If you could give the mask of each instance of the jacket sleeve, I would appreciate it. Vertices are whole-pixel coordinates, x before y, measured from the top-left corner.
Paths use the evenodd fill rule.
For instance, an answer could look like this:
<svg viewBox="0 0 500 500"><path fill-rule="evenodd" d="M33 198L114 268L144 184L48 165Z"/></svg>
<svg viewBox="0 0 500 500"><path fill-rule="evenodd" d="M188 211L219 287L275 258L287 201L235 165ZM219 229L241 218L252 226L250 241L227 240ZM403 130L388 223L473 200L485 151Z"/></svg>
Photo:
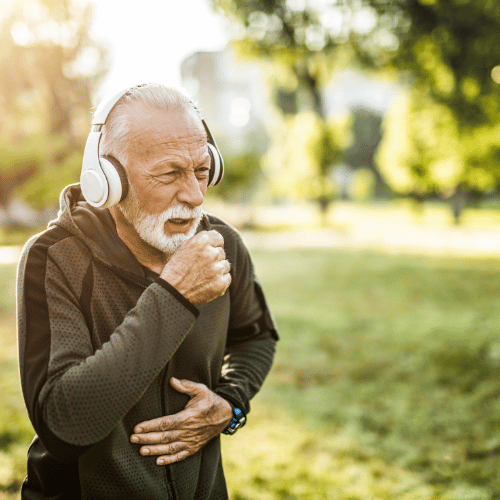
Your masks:
<svg viewBox="0 0 500 500"><path fill-rule="evenodd" d="M173 290L157 282L149 286L110 337L97 351L93 348L89 331L74 289L69 285L64 273L51 254L56 245L68 245L67 241L54 242L50 231L27 245L21 258L18 273L18 328L21 381L29 416L38 435L50 453L62 461L74 460L89 446L105 438L138 400L169 360L194 324L199 311ZM81 262L73 261L74 266L81 266ZM93 265L87 256L87 265Z"/></svg>
<svg viewBox="0 0 500 500"><path fill-rule="evenodd" d="M230 288L231 303L230 320L224 362L218 387L215 392L226 399L233 405L238 407L246 413L250 412L250 400L258 392L271 368L275 352L276 342L278 338L277 329L260 284L255 275L253 266L249 253L237 232L231 233L224 233L225 242L232 241L232 249L227 248L232 256L232 275L233 279Z"/></svg>

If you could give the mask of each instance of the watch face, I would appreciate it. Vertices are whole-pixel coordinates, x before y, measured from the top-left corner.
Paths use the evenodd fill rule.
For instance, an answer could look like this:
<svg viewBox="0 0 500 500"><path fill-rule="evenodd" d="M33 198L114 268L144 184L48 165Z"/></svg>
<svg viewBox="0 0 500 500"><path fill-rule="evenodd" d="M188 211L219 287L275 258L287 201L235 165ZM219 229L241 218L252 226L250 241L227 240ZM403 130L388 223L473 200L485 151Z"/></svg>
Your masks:
<svg viewBox="0 0 500 500"><path fill-rule="evenodd" d="M240 428L246 422L246 418L243 413L239 408L233 408L233 416L232 420L228 426L223 432L225 434L234 434L238 428Z"/></svg>

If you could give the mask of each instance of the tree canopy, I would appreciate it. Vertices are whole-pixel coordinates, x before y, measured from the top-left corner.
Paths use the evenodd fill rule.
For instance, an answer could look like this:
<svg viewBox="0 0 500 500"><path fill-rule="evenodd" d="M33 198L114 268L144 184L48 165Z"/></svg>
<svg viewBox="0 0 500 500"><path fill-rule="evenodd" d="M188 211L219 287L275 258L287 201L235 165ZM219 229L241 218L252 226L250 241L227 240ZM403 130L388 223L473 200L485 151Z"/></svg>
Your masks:
<svg viewBox="0 0 500 500"><path fill-rule="evenodd" d="M212 0L215 7L221 9L232 20L234 37L240 49L278 63L295 78L281 76L281 81L310 90L312 109L318 116L324 117L322 87L331 78L332 70L347 62L352 66L393 75L410 90L405 102L401 99L384 126L386 134L378 157L381 173L394 190L406 194L435 194L452 198L459 192L486 191L498 188L500 180L500 142L498 136L500 109L500 46L497 42L500 31L500 3L496 0L336 0L329 2L318 0Z"/></svg>
<svg viewBox="0 0 500 500"><path fill-rule="evenodd" d="M55 203L63 185L78 181L78 172L81 165L81 153L90 120L91 99L97 85L106 73L107 60L105 47L90 37L92 14L90 6L66 0L11 0L3 3L0 12L0 35L2 42L0 49L0 110L3 119L0 125L0 182L4 188L1 192L0 205L7 206L14 192L40 207Z"/></svg>
<svg viewBox="0 0 500 500"><path fill-rule="evenodd" d="M373 16L373 29L364 35L358 33L353 42L358 58L369 67L384 68L390 65L409 74L411 83L420 87L436 102L447 106L455 114L460 128L464 129L497 121L500 107L500 86L492 80L491 72L500 62L500 46L497 42L500 28L500 4L495 0L401 0L394 2L379 0L365 0L366 16Z"/></svg>

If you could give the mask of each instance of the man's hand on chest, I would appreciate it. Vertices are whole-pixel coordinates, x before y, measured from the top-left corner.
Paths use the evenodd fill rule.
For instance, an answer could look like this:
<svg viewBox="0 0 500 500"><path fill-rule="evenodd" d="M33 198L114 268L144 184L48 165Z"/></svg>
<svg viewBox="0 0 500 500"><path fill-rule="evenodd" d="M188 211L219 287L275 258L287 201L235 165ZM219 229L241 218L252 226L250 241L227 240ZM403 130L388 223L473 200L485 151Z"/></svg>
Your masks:
<svg viewBox="0 0 500 500"><path fill-rule="evenodd" d="M158 455L156 462L160 465L166 465L183 460L200 450L206 443L219 434L226 428L232 417L232 409L229 403L202 384L186 380L179 381L173 377L170 381L173 388L180 392L187 394L191 398L182 412L139 423L134 429L134 433L130 439L132 443L141 444L140 453L146 456Z"/></svg>

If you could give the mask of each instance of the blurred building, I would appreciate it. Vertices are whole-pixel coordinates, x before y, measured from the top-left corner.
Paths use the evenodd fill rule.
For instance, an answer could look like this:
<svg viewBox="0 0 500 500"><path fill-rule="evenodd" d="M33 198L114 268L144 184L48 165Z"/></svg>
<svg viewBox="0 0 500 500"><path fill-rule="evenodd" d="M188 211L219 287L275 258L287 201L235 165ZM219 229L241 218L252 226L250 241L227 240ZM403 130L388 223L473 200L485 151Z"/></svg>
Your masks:
<svg viewBox="0 0 500 500"><path fill-rule="evenodd" d="M264 153L269 143L269 132L266 124L270 123L271 103L285 114L294 114L310 108L309 96L302 90L286 91L282 89L270 89L262 68L258 62L240 61L229 47L219 52L197 52L187 57L181 65L182 84L199 105L206 120L224 151L237 155L249 149ZM337 72L323 91L325 111L328 116L350 113L353 118L353 130L354 140L346 155L340 172L349 171L351 180L356 169L365 168L372 170L377 181L376 194L384 196L388 191L375 165L374 155L381 137L382 117L400 91L398 86L368 77L356 71L346 70ZM342 187L343 193L348 191L347 178L344 174Z"/></svg>
<svg viewBox="0 0 500 500"><path fill-rule="evenodd" d="M225 149L229 148L237 153L247 148L250 141L260 143L260 148L264 150L267 145L267 138L265 126L268 110L267 88L265 84L262 71L257 63L245 62L238 61L232 51L227 49L217 52L196 52L185 59L181 65L181 72L182 84L197 103L205 119L216 136L224 138Z"/></svg>
<svg viewBox="0 0 500 500"><path fill-rule="evenodd" d="M222 51L214 52L197 52L189 56L182 62L181 69L182 84L198 103L211 127L218 129L221 133L233 136L241 135L247 127L251 128L265 123L269 115L269 106L271 95L266 84L262 69L258 63L238 60L232 50L227 48ZM374 114L382 115L388 108L399 91L398 86L369 78L358 72L347 70L333 74L331 82L324 91L325 107L328 115L337 115L355 109L367 108ZM296 113L302 106L303 99L294 93L279 90L274 94L275 104L286 113Z"/></svg>

